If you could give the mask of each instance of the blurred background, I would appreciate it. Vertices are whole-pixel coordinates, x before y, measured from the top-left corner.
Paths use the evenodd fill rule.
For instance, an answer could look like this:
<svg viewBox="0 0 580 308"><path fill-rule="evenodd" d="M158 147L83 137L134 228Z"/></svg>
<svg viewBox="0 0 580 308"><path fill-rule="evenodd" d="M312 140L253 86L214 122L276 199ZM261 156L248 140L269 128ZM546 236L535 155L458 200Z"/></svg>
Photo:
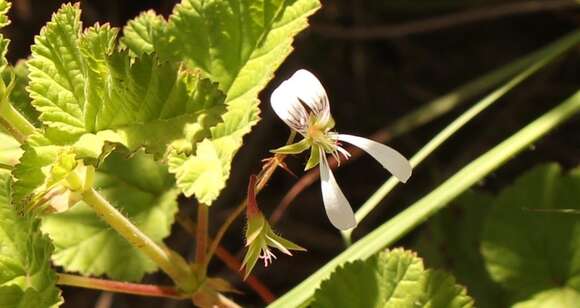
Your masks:
<svg viewBox="0 0 580 308"><path fill-rule="evenodd" d="M262 158L268 157L269 150L284 144L290 130L276 118L269 106L268 98L273 88L299 68L309 69L319 77L328 92L338 131L367 137L387 127L398 118L470 81L523 56L555 40L580 26L580 8L576 1L548 0L541 1L471 0L338 0L324 2L322 8L311 19L311 27L299 35L294 45L295 50L281 67L269 87L262 94L262 120L246 138L246 143L237 156L228 186L210 212L212 235L227 215L244 197L249 175L260 171ZM365 234L428 192L460 168L575 92L580 84L580 47L536 74L470 123L416 169L410 182L397 188L357 230L355 238ZM281 254L273 265L266 269L257 264L254 273L274 295L281 295L340 252L344 246L339 234L328 222L322 205L319 184L315 182L294 199L275 229L285 237L307 248L308 252L289 257ZM478 185L479 190L494 191L509 183L519 174L539 162L556 161L568 169L580 163L580 122L576 117L521 154ZM13 63L28 56L34 37L63 1L47 0L13 0L12 25L4 29L11 42L8 58ZM177 0L144 0L136 1L94 0L81 2L85 25L108 22L120 28L144 10L152 9L167 17ZM370 157L364 156L338 170L334 174L354 208L358 207L388 178L388 174ZM105 293L64 287L65 307L192 307L188 302ZM480 97L474 97L463 105L417 129L391 140L389 144L409 158L444 127ZM297 179L279 170L258 198L259 205L266 214L272 213ZM232 296L242 305L259 307L265 305L252 289L242 282L238 274L227 269L219 259L214 259L209 273L229 280L244 294ZM240 258L243 254L244 220L240 218L226 236L223 246ZM167 243L186 255L193 254L194 241L177 223ZM288 166L300 179L307 156L297 156L287 159ZM397 244L410 249L424 230L420 228ZM196 212L192 201L183 199L181 209L186 216ZM160 274L147 276L147 283L171 283Z"/></svg>

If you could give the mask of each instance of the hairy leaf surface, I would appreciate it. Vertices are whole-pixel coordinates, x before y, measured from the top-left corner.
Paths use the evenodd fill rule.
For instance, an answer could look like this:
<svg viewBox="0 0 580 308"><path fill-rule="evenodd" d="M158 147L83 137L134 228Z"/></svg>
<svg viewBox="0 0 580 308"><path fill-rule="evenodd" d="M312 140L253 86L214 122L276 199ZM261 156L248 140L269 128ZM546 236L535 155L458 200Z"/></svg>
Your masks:
<svg viewBox="0 0 580 308"><path fill-rule="evenodd" d="M474 307L473 301L467 294L464 288L455 284L455 278L443 272L425 269L421 260L414 253L400 249L383 252L364 261L357 261L349 263L337 269L328 280L324 281L314 295L314 301L312 307L403 307L430 307L434 308L469 307Z"/></svg>
<svg viewBox="0 0 580 308"><path fill-rule="evenodd" d="M216 86L207 80L202 79L200 73L193 70L181 70L177 62L160 60L156 54L147 54L137 58L133 57L126 51L119 51L116 47L117 29L98 24L83 31L78 5L64 5L35 39L28 65L30 72L30 83L28 89L32 98L32 103L41 114L40 118L45 125L57 131L60 140L76 141L84 134L109 130L118 134L116 140L133 150L143 147L158 155L163 154L168 144L182 136L185 123L196 122L198 116L223 103L223 98Z"/></svg>
<svg viewBox="0 0 580 308"><path fill-rule="evenodd" d="M482 250L487 268L492 278L511 292L514 305L524 307L571 307L580 303L580 221L578 215L561 210L580 210L580 168L567 175L563 175L559 165L549 164L534 168L515 181L514 185L502 191L495 201L484 226L482 242Z"/></svg>
<svg viewBox="0 0 580 308"><path fill-rule="evenodd" d="M50 257L53 250L53 246L48 238L40 232L39 221L31 216L18 213L11 202L10 182L11 178L9 171L0 169L0 297L0 307L14 308L43 307L54 307L61 303L60 292L56 287L56 277L50 263Z"/></svg>
<svg viewBox="0 0 580 308"><path fill-rule="evenodd" d="M500 286L492 280L485 267L485 263L479 249L481 242L481 236L486 216L489 212L495 198L487 193L468 191L455 200L453 204L429 220L420 236L417 247L417 251L423 258L427 266L445 269L453 273L459 283L465 286L480 308L487 307L491 308L508 306L505 293Z"/></svg>

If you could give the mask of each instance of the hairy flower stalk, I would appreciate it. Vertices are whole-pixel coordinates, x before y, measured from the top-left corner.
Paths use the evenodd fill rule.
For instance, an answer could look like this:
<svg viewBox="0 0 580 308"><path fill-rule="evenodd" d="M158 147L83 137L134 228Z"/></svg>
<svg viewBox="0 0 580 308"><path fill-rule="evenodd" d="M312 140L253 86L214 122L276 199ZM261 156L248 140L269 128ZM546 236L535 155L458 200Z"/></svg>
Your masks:
<svg viewBox="0 0 580 308"><path fill-rule="evenodd" d="M335 124L331 114L329 100L325 90L319 80L310 72L302 69L298 71L274 90L271 96L271 105L276 114L292 129L305 137L299 142L276 149L274 152L288 154L298 154L310 148L310 157L306 165L306 170L320 164L321 188L325 209L330 222L338 229L344 230L356 227L356 219L349 203L337 183L327 161L326 154L332 155L340 163L341 156L347 160L351 155L342 147L340 142L346 142L358 147L368 153L401 182L406 182L412 174L412 168L408 160L397 151L383 144L361 137L337 133L332 130Z"/></svg>
<svg viewBox="0 0 580 308"><path fill-rule="evenodd" d="M290 250L305 251L305 249L298 245L283 238L275 233L272 229L267 220L259 209L257 205L255 188L257 179L255 175L251 175L248 190L246 213L247 218L246 245L248 249L241 266L245 268L245 275L244 280L248 276L259 259L262 259L265 267L269 266L276 258L270 247L275 248L288 255L292 256Z"/></svg>

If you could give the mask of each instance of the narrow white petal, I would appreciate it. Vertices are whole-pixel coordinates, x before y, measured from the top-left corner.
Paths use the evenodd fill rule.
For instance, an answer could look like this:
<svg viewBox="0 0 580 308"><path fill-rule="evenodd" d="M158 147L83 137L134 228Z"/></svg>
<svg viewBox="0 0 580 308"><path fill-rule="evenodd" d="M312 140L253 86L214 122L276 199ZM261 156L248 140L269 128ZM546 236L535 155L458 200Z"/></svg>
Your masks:
<svg viewBox="0 0 580 308"><path fill-rule="evenodd" d="M345 230L356 227L356 220L350 204L342 192L336 181L328 164L324 151L321 151L320 164L321 186L324 205L328 217L330 221L337 229Z"/></svg>
<svg viewBox="0 0 580 308"><path fill-rule="evenodd" d="M382 165L386 169L394 175L399 180L404 183L409 179L412 173L412 167L407 159L397 151L383 144L361 137L351 135L339 134L338 139L358 147L368 153Z"/></svg>
<svg viewBox="0 0 580 308"><path fill-rule="evenodd" d="M293 129L303 134L308 124L308 114L304 107L300 102L293 89L290 85L288 81L285 81L277 87L273 92L271 96L270 102L273 109L280 119L281 119L289 126Z"/></svg>
<svg viewBox="0 0 580 308"><path fill-rule="evenodd" d="M307 70L301 69L294 73L288 81L296 96L314 112L324 123L330 119L330 109L328 96L323 86L316 76Z"/></svg>

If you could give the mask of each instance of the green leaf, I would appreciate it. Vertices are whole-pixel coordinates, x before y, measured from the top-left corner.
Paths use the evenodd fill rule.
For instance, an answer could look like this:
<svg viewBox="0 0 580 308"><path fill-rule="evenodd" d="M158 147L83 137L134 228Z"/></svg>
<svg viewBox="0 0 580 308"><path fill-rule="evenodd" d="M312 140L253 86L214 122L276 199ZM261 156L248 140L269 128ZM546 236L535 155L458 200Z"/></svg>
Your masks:
<svg viewBox="0 0 580 308"><path fill-rule="evenodd" d="M227 112L221 116L222 122L211 129L211 139L216 152L222 153L222 157L229 157L222 174L229 173L231 161L242 143L242 139L259 120L258 95L273 76L274 72L291 51L294 36L307 26L307 18L321 6L317 0L300 0L290 1L272 0L233 2L229 1L215 1L183 0L175 9L168 22L168 34L171 38L168 44L161 52L180 59L185 59L189 66L202 69L211 79L218 82L220 88L226 95ZM205 182L219 180L215 188L224 187L227 177L215 177L214 173L199 173L197 169L189 171L185 168L180 168L182 174L188 172L189 183ZM230 139L225 142L229 146L223 147L219 139ZM217 195L208 196L204 201L213 201ZM203 159L192 156L194 160L200 160L195 165L202 163ZM190 191L196 188L184 187L184 191Z"/></svg>
<svg viewBox="0 0 580 308"><path fill-rule="evenodd" d="M61 301L60 292L56 287L56 276L50 265L50 256L53 249L52 245L48 238L40 232L38 220L28 215L20 215L11 203L10 183L11 179L10 173L5 170L0 170L0 227L0 307L13 308L19 307L23 308L32 307L56 307Z"/></svg>
<svg viewBox="0 0 580 308"><path fill-rule="evenodd" d="M10 24L10 21L7 14L12 4L4 0L0 0L0 29L5 27ZM6 56L9 40L5 38L1 33L0 35L0 72L2 72L7 64Z"/></svg>
<svg viewBox="0 0 580 308"><path fill-rule="evenodd" d="M23 152L20 147L20 144L12 137L4 133L0 132L0 165L13 166L17 164L19 159Z"/></svg>
<svg viewBox="0 0 580 308"><path fill-rule="evenodd" d="M26 88L29 82L27 65L25 60L19 60L14 67L8 65L2 73L2 78L7 85L13 77L13 88L9 95L9 101L28 121L35 125L40 125L39 114L33 106L26 90Z"/></svg>
<svg viewBox="0 0 580 308"><path fill-rule="evenodd" d="M206 139L198 144L195 156L190 156L182 154L174 154L169 156L168 164L170 172L175 174L177 185L183 192L187 196L195 195L199 202L209 205L218 197L220 192L224 187L230 173L230 163L232 159L232 149L239 145L231 138L220 138L222 139L211 141Z"/></svg>
<svg viewBox="0 0 580 308"><path fill-rule="evenodd" d="M92 208L83 203L81 203L66 212L45 217L43 221L42 230L49 234L55 244L54 263L63 267L68 271L79 272L84 275L92 275L99 276L105 274L113 279L135 281L140 280L144 274L155 271L157 267L149 258L131 245L97 216ZM173 187L173 179L166 169L153 161L151 156L140 153L128 160L113 152L105 161L95 176L95 187L115 206L130 218L134 224L156 242L160 242L169 234L177 208L176 199L179 191Z"/></svg>
<svg viewBox="0 0 580 308"><path fill-rule="evenodd" d="M28 138L27 143L22 146L23 152L18 165L14 168L13 173L15 180L13 187L12 196L14 204L20 207L30 203L34 197L34 192L39 193L38 188L44 185L47 176L47 172L51 165L55 163L59 154L65 150L62 146L55 145L47 138L39 134L34 134Z"/></svg>
<svg viewBox="0 0 580 308"><path fill-rule="evenodd" d="M28 62L30 82L28 89L34 105L41 114L40 118L45 125L70 134L80 134L85 131L82 119L83 108L85 104L84 85L84 75L86 71L77 41L82 29L79 6L75 5L63 5L61 9L53 15L52 19L41 31L40 35L35 37L35 43L32 47L32 56Z"/></svg>
<svg viewBox="0 0 580 308"><path fill-rule="evenodd" d="M554 163L537 167L519 177L512 186L504 189L496 199L486 220L482 237L482 250L488 270L492 278L511 292L514 303L521 302L523 307L571 307L580 302L580 221L577 216L566 213L533 211L529 209L580 209L580 169L576 169L568 175L563 175L559 166ZM554 306L558 302L563 306Z"/></svg>
<svg viewBox="0 0 580 308"><path fill-rule="evenodd" d="M474 307L473 301L467 294L463 287L456 285L453 277L443 272L424 269L423 262L414 253L400 249L386 251L373 256L364 261L356 261L346 264L335 271L328 280L324 281L314 295L314 301L310 306L315 307L416 307L448 308L457 307Z"/></svg>
<svg viewBox="0 0 580 308"><path fill-rule="evenodd" d="M155 51L159 41L164 34L166 27L166 22L164 18L153 11L149 10L140 14L138 17L128 22L123 31L124 36L121 40L122 44L138 56L145 54L150 54Z"/></svg>
<svg viewBox="0 0 580 308"><path fill-rule="evenodd" d="M202 78L200 71L180 69L179 62L160 61L156 54L146 54L135 59L126 51L119 51L114 47L118 30L107 25L90 27L83 32L78 5L63 5L36 38L28 65L30 72L29 91L43 124L56 131L54 135L59 142L75 143L83 134L111 131L118 135L114 140L133 150L143 147L159 156L164 153L168 144L182 137L185 124L195 122L203 114L216 109L223 110L223 96L216 85Z"/></svg>
<svg viewBox="0 0 580 308"><path fill-rule="evenodd" d="M492 280L485 267L484 261L479 249L484 220L493 202L493 196L473 191L467 191L455 200L450 206L431 218L421 233L417 246L417 251L423 258L428 266L445 269L453 273L459 283L466 286L479 307L506 307L505 295L500 286Z"/></svg>

